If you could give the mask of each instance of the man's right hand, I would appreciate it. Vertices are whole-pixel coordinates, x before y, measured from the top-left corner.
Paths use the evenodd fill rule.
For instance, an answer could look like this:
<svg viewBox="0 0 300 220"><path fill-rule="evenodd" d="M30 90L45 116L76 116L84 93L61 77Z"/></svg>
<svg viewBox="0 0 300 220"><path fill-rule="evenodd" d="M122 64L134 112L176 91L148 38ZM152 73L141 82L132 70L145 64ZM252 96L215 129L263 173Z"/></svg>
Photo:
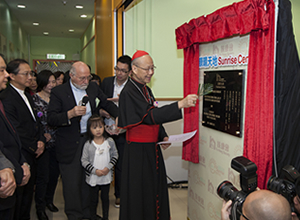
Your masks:
<svg viewBox="0 0 300 220"><path fill-rule="evenodd" d="M228 220L230 219L229 214L230 216L232 202L230 199L227 203L224 199L223 201L223 205L221 211L221 220Z"/></svg>
<svg viewBox="0 0 300 220"><path fill-rule="evenodd" d="M8 168L4 168L6 169L0 170L1 185L0 190L0 198L6 198L13 195L16 187L16 184L12 169Z"/></svg>
<svg viewBox="0 0 300 220"><path fill-rule="evenodd" d="M86 106L75 106L75 107L67 112L68 116L68 119L70 119L74 117L81 116L85 115L86 113Z"/></svg>
<svg viewBox="0 0 300 220"><path fill-rule="evenodd" d="M178 108L180 109L184 108L195 107L197 102L198 96L199 95L194 94L190 94L188 95L183 99L179 101L178 102Z"/></svg>

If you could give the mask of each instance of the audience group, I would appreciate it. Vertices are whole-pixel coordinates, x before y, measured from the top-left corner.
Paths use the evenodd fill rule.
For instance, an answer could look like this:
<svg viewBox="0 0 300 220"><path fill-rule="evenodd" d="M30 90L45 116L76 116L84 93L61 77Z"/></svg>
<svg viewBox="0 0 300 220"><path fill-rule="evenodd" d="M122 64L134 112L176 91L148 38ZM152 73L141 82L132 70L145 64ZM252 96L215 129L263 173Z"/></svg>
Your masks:
<svg viewBox="0 0 300 220"><path fill-rule="evenodd" d="M41 220L47 220L46 208L53 212L59 212L53 201L59 176L61 176L64 201L64 212L69 220L108 220L109 206L108 195L114 168L115 188L115 207L120 208L120 219L127 220L170 219L166 174L161 149L155 142L169 140L162 124L182 118L181 108L195 107L198 95L192 94L177 102L159 108L151 90L146 84L150 82L155 68L151 57L146 51L137 51L132 58L126 55L119 57L114 68L115 76L105 78L102 82L99 76L92 74L89 66L81 61L74 62L70 70L65 73L43 70L37 73L32 71L27 61L20 59L11 60L7 65L2 55L0 57L0 179L0 219L6 220L29 220L32 201L34 198L37 218ZM101 190L102 216L97 215L98 196ZM170 144L161 144L161 148L166 149Z"/></svg>
<svg viewBox="0 0 300 220"><path fill-rule="evenodd" d="M125 134L107 139L107 134L104 129L104 119L114 123L118 113L118 97L128 78L131 68L131 57L122 55L119 65L123 65L121 69L116 68L116 75L123 75L119 78L113 76L102 84L105 94L101 89L101 80L99 76L90 73L90 67L82 62L75 62L67 73L59 71L55 72L48 70L43 70L38 73L31 70L28 62L22 59L14 59L7 64L2 54L0 60L0 154L0 219L30 219L31 202L34 198L38 220L47 220L46 207L52 212L59 212L53 201L56 187L60 174L62 179L65 210L68 219L108 219L108 194L111 181L111 170L116 166L116 180L115 185L116 207L120 207L120 190L122 149L125 141ZM82 155L83 146L88 141L98 146L91 161L103 165L103 173L98 169L91 169L92 164ZM88 120L92 119L92 125L97 125L93 121L93 117L103 122L100 129L101 137L106 137L99 141L93 132L91 125L87 125ZM103 218L97 215L98 192L100 188L103 212ZM88 102L83 105L83 97L88 97ZM95 155L101 155L101 159L96 161ZM108 142L106 149L101 145ZM105 153L107 147L111 150ZM88 156L89 151L84 155Z"/></svg>

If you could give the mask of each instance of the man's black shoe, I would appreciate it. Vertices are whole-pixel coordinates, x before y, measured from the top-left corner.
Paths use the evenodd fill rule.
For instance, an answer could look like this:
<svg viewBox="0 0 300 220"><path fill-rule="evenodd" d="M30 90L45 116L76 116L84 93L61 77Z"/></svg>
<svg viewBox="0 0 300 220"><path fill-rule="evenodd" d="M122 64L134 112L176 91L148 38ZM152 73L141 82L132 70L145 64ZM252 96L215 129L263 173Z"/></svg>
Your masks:
<svg viewBox="0 0 300 220"><path fill-rule="evenodd" d="M46 215L45 211L37 211L37 216L38 220L48 220L48 216Z"/></svg>
<svg viewBox="0 0 300 220"><path fill-rule="evenodd" d="M60 210L52 203L50 203L46 205L48 209L52 212L57 212Z"/></svg>

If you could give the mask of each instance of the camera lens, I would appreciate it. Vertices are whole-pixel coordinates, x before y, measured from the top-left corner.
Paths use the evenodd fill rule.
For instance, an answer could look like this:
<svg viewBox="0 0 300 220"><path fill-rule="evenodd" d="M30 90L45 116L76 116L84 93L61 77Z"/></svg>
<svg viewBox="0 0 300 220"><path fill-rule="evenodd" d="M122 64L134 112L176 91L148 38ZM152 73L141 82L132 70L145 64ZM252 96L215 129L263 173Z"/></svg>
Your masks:
<svg viewBox="0 0 300 220"><path fill-rule="evenodd" d="M274 192L279 194L284 193L286 193L286 187L282 179L279 178L275 176L271 176L268 181L267 185L267 189L268 189Z"/></svg>
<svg viewBox="0 0 300 220"><path fill-rule="evenodd" d="M234 194L236 193L233 193L239 191L234 187L232 183L228 181L224 181L218 186L217 190L217 194L226 201L231 200L233 200L235 196Z"/></svg>
<svg viewBox="0 0 300 220"><path fill-rule="evenodd" d="M226 201L231 200L232 200L231 219L240 219L240 214L242 211L242 207L243 203L245 200L247 195L246 193L242 191L238 191L233 185L231 182L227 181L223 181L218 187L217 190L217 194Z"/></svg>

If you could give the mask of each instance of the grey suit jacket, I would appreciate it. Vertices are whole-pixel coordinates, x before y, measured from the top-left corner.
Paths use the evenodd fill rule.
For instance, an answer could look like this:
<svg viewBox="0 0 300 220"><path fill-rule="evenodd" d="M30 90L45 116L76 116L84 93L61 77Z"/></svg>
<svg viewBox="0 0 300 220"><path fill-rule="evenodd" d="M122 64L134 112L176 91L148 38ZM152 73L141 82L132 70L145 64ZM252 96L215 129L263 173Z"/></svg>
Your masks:
<svg viewBox="0 0 300 220"><path fill-rule="evenodd" d="M1 150L0 151L0 170L7 168L11 168L14 169L14 167L12 163L5 157ZM2 145L2 142L0 142L0 145Z"/></svg>

